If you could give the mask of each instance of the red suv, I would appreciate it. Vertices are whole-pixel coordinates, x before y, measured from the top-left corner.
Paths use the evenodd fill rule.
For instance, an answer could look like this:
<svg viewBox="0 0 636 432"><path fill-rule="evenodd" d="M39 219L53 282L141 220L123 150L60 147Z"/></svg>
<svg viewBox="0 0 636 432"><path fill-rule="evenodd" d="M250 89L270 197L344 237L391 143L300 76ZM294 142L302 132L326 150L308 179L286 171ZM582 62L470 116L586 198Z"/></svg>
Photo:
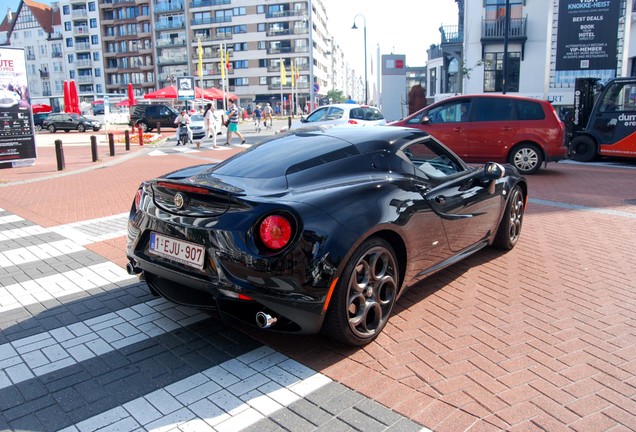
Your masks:
<svg viewBox="0 0 636 432"><path fill-rule="evenodd" d="M424 130L440 140L467 162L506 162L512 164L523 174L532 174L538 170L543 162L558 161L565 158L567 154L567 148L565 144L565 127L550 103L542 100L501 94L481 94L473 95L455 96L430 105L402 120L389 124L393 126L406 126Z"/></svg>

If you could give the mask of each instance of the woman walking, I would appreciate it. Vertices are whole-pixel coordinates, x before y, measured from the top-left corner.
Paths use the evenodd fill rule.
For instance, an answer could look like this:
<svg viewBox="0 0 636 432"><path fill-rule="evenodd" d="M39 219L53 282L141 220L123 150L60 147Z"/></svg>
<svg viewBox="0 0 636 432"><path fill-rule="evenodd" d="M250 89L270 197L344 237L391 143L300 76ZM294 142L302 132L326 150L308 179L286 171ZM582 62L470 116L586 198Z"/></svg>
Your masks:
<svg viewBox="0 0 636 432"><path fill-rule="evenodd" d="M217 124L217 118L212 107L212 103L207 103L205 109L203 116L204 116L204 122L205 138L206 142L209 138L212 138L213 148L218 148L216 141L218 132L216 128ZM199 142L197 142L197 148L199 148Z"/></svg>
<svg viewBox="0 0 636 432"><path fill-rule="evenodd" d="M234 101L230 99L227 113L229 120L227 140L225 144L229 146L234 132L241 140L241 144L245 144L246 141L243 135L238 131L239 117L239 113Z"/></svg>

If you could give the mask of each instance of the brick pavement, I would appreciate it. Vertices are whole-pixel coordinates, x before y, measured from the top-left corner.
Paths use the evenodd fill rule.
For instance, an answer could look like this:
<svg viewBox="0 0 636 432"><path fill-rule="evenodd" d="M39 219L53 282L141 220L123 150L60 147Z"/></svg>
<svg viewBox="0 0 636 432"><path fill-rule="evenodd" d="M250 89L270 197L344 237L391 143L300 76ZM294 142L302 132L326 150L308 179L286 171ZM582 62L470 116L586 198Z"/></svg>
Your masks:
<svg viewBox="0 0 636 432"><path fill-rule="evenodd" d="M635 169L554 163L548 169L528 178L531 196L519 245L507 254L488 249L419 283L400 300L388 325L377 341L362 349L344 348L318 336L304 338L275 335L240 327L243 332L350 389L404 417L436 431L480 430L636 430L636 267L636 210ZM184 154L155 157L140 154L104 168L33 183L0 186L0 207L47 228L127 212L138 181L173 169L217 158L221 155L205 150L200 154ZM303 419L295 409L253 426L273 430L289 421L289 430L302 430ZM93 251L108 250L107 260L124 249L124 242L116 238L90 244ZM117 178L117 188L110 183Z"/></svg>

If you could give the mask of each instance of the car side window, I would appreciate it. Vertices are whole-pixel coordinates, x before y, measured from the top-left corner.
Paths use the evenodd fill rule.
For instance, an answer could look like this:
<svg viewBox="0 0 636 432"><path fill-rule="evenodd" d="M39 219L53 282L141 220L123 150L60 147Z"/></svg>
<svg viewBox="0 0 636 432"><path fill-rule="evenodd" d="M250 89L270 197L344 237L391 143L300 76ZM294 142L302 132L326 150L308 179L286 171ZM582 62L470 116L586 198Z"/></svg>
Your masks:
<svg viewBox="0 0 636 432"><path fill-rule="evenodd" d="M494 98L477 98L474 102L476 105L473 120L482 122L487 121L505 121L512 120L512 99L500 98L492 97Z"/></svg>
<svg viewBox="0 0 636 432"><path fill-rule="evenodd" d="M374 120L381 120L384 118L382 114L378 109L374 108L364 108L360 110L362 111L360 119L376 121Z"/></svg>
<svg viewBox="0 0 636 432"><path fill-rule="evenodd" d="M526 121L531 120L541 120L545 119L545 114L540 103L535 102L523 101L516 101L517 115L517 119Z"/></svg>
<svg viewBox="0 0 636 432"><path fill-rule="evenodd" d="M324 121L327 113L327 109L325 108L319 108L307 117L307 121L309 122L313 122Z"/></svg>
<svg viewBox="0 0 636 432"><path fill-rule="evenodd" d="M342 118L344 113L344 110L340 108L334 107L332 107L329 111L329 112L326 119L324 120L336 120Z"/></svg>
<svg viewBox="0 0 636 432"><path fill-rule="evenodd" d="M407 147L403 151L406 156L416 168L416 175L432 179L437 179L455 175L463 171L462 165L457 162L452 154L445 151L442 147L437 145L432 141L425 141L412 144Z"/></svg>
<svg viewBox="0 0 636 432"><path fill-rule="evenodd" d="M470 99L460 99L440 105L429 110L428 116L430 123L455 123L464 121L468 121L468 115L470 108Z"/></svg>

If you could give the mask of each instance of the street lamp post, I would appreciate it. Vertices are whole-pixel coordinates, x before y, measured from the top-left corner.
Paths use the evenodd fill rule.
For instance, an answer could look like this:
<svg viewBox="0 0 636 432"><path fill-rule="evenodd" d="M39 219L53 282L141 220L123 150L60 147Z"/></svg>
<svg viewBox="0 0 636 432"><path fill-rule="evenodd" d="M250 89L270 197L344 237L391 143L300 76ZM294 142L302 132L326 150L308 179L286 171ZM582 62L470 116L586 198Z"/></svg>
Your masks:
<svg viewBox="0 0 636 432"><path fill-rule="evenodd" d="M364 64L365 84L365 104L368 104L368 87L367 64L367 49L366 26L366 17L362 14L357 14L354 18L352 29L358 29L355 22L357 17L362 17L364 25L363 27L364 49L364 58L365 66Z"/></svg>

